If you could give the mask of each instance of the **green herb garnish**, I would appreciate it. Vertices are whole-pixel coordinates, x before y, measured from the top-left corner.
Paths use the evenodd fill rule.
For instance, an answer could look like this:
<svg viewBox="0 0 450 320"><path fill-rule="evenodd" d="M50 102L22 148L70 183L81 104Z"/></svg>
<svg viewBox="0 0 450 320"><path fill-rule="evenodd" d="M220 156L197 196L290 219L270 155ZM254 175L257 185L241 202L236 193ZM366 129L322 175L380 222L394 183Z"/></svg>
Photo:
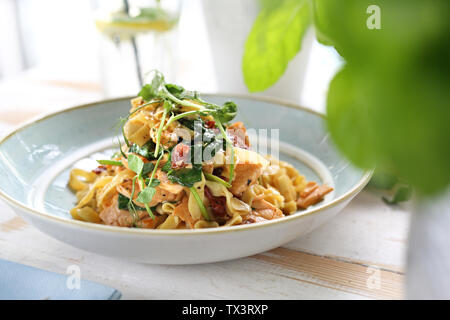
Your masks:
<svg viewBox="0 0 450 320"><path fill-rule="evenodd" d="M136 144L130 145L132 146L128 149L130 153L134 153L140 155L149 160L154 160L158 158L154 156L156 146L154 142L150 140L147 142L142 146L140 146Z"/></svg>
<svg viewBox="0 0 450 320"><path fill-rule="evenodd" d="M131 211L130 208L130 203L132 203L131 199L119 193L118 196L118 209L123 210L127 210ZM137 211L144 211L147 209L134 205L134 210Z"/></svg>
<svg viewBox="0 0 450 320"><path fill-rule="evenodd" d="M161 135L163 130L166 117L168 113L172 110L173 106L174 105L170 102L166 100L163 107L164 109L163 114L157 133L157 138L154 154L155 159L157 157L160 145Z"/></svg>
<svg viewBox="0 0 450 320"><path fill-rule="evenodd" d="M231 184L216 176L212 174L206 173L204 173L206 179L212 181L217 182L223 185L227 188L230 188L231 186Z"/></svg>
<svg viewBox="0 0 450 320"><path fill-rule="evenodd" d="M209 215L199 195L194 186L195 183L202 180L202 164L194 164L192 169L185 168L177 170L170 170L168 174L169 180L175 183L188 187L195 199L197 203L204 218L208 221L210 220Z"/></svg>
<svg viewBox="0 0 450 320"><path fill-rule="evenodd" d="M168 179L173 182L187 187L191 187L195 184L194 183L198 182L202 180L202 165L200 164L194 164L192 168L184 168L176 170L173 169L168 172Z"/></svg>
<svg viewBox="0 0 450 320"><path fill-rule="evenodd" d="M102 165L110 165L119 166L123 166L123 163L121 161L109 160L97 160L98 163Z"/></svg>
<svg viewBox="0 0 450 320"><path fill-rule="evenodd" d="M144 166L144 162L137 156L133 154L130 154L128 157L128 165L129 169L133 171L140 177L142 173Z"/></svg>

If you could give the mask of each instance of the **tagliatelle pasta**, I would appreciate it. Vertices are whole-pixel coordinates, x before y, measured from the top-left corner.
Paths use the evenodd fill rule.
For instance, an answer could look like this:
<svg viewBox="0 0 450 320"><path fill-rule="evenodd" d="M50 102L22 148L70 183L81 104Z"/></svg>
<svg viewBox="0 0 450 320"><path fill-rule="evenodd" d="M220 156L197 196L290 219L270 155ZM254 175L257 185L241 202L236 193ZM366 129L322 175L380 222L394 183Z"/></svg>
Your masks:
<svg viewBox="0 0 450 320"><path fill-rule="evenodd" d="M157 73L151 83L144 86L139 97L132 99L130 112L122 123L123 143L120 151L110 159L100 160L100 166L89 172L77 168L71 171L68 185L77 195L77 204L70 212L74 219L123 227L163 229L191 229L214 228L261 222L281 218L320 202L332 188L309 181L290 164L269 157L265 157L249 149L250 143L243 122L230 123L237 111L235 103L227 102L221 106L204 101L194 92L188 91L179 86L165 83L161 74Z"/></svg>

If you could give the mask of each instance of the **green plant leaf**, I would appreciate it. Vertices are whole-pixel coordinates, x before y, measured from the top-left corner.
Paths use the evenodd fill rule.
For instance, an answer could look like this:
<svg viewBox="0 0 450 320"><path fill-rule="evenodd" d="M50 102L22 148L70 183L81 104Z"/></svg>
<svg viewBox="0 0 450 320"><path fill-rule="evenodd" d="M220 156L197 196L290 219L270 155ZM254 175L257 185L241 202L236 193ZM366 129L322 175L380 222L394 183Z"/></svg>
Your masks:
<svg viewBox="0 0 450 320"><path fill-rule="evenodd" d="M159 72L155 72L155 74L150 84L147 84L143 86L141 90L138 94L138 96L141 96L145 101L149 101L155 98L161 97L161 93L162 87L164 84L164 78Z"/></svg>
<svg viewBox="0 0 450 320"><path fill-rule="evenodd" d="M157 158L154 157L155 146L156 147L155 143L151 140L150 140L143 145L144 146L140 146L136 144L130 145L132 146L128 149L130 153L134 153L140 155L149 160L153 160Z"/></svg>
<svg viewBox="0 0 450 320"><path fill-rule="evenodd" d="M370 186L377 189L387 190L391 190L396 185L398 181L398 177L395 175L389 172L381 170L377 168L374 173L369 183L369 187Z"/></svg>
<svg viewBox="0 0 450 320"><path fill-rule="evenodd" d="M151 184L150 182L150 178L147 178L145 181L146 184L150 187L156 187L160 184L160 180L158 179L152 179Z"/></svg>
<svg viewBox="0 0 450 320"><path fill-rule="evenodd" d="M343 154L358 166L365 168L377 167L388 168L397 174L401 181L412 185L419 195L430 195L446 188L450 182L450 150L449 146L450 136L450 58L450 43L442 40L450 37L450 23L447 13L450 9L450 1L389 1L351 0L345 1L315 0L323 5L320 15L326 26L321 30L333 43L346 60L346 65L333 79L328 90L327 111L327 120L332 139ZM367 14L366 9L371 3L381 7L381 29L370 29L366 27Z"/></svg>
<svg viewBox="0 0 450 320"><path fill-rule="evenodd" d="M147 186L145 189L140 192L136 200L136 201L147 204L151 202L153 197L156 192L156 189L153 187Z"/></svg>
<svg viewBox="0 0 450 320"><path fill-rule="evenodd" d="M228 101L227 100L221 107L217 106L215 106L216 111L211 113L211 115L215 118L220 120L220 122L224 124L229 122L234 119L237 113L237 106L234 102Z"/></svg>
<svg viewBox="0 0 450 320"><path fill-rule="evenodd" d="M130 154L128 157L128 167L133 171L140 177L144 168L144 162L137 156L133 154Z"/></svg>
<svg viewBox="0 0 450 320"><path fill-rule="evenodd" d="M171 154L169 151L167 161L161 168L161 170L165 172L169 172L171 169Z"/></svg>
<svg viewBox="0 0 450 320"><path fill-rule="evenodd" d="M198 93L194 91L194 92L189 91L178 85L174 84L166 84L166 89L173 95L177 98L181 100L186 99L196 100L198 97Z"/></svg>
<svg viewBox="0 0 450 320"><path fill-rule="evenodd" d="M149 162L145 163L144 164L141 175L144 177L146 176L154 170L155 166L153 163Z"/></svg>
<svg viewBox="0 0 450 320"><path fill-rule="evenodd" d="M129 198L119 193L118 196L118 208L121 210L130 210L130 203L132 203ZM134 205L133 208L134 210L139 211L144 211L147 209Z"/></svg>
<svg viewBox="0 0 450 320"><path fill-rule="evenodd" d="M108 165L123 166L122 162L121 161L109 160L97 160L98 163L102 165Z"/></svg>
<svg viewBox="0 0 450 320"><path fill-rule="evenodd" d="M300 50L302 39L311 21L310 5L308 0L279 0L280 4L264 6L255 21L246 41L242 65L243 74L245 83L250 92L262 91L275 84L285 71L289 63Z"/></svg>
<svg viewBox="0 0 450 320"><path fill-rule="evenodd" d="M198 182L202 180L202 166L203 165L199 164L200 165L194 164L192 169L186 168L181 169L177 170L170 170L168 174L168 179L173 182L187 187L191 187L195 184L194 183Z"/></svg>
<svg viewBox="0 0 450 320"><path fill-rule="evenodd" d="M400 186L396 191L396 192L391 200L385 197L382 198L385 203L390 205L397 204L400 202L404 202L410 200L410 199L412 195L412 187L410 186Z"/></svg>

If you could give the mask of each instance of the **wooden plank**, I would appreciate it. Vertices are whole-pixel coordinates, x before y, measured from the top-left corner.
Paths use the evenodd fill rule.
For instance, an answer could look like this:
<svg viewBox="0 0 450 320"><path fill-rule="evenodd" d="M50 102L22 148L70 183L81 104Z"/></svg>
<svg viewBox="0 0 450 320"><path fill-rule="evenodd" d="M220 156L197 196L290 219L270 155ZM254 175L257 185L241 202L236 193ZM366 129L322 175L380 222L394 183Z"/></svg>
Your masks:
<svg viewBox="0 0 450 320"><path fill-rule="evenodd" d="M374 265L399 272L404 272L407 242L410 218L410 213L406 206L387 206L381 199L380 195L367 191L363 191L340 213L333 219L304 237L295 240L284 247L294 250L316 254L328 257L345 257L350 260L367 265Z"/></svg>
<svg viewBox="0 0 450 320"><path fill-rule="evenodd" d="M401 299L403 296L403 285L404 275L401 273L385 269L375 266L365 265L341 258L331 258L283 248L276 249L259 255L253 256L253 258L277 265L284 269L291 270L302 277L291 276L291 278L298 281L308 281L317 285L344 291L350 293L359 294L370 298L381 299Z"/></svg>
<svg viewBox="0 0 450 320"><path fill-rule="evenodd" d="M148 299L163 298L209 299L371 299L400 298L403 275L387 270L381 269L381 285L379 290L365 287L368 277L367 266L349 261L345 261L345 257L341 257L342 261L309 253L279 248L267 253L247 258L219 263L185 266L146 265L98 255L70 247L41 233L14 215L10 209L0 203L0 257L6 259L60 273L65 273L68 266L75 264L80 267L83 278L112 286L123 292L125 298Z"/></svg>

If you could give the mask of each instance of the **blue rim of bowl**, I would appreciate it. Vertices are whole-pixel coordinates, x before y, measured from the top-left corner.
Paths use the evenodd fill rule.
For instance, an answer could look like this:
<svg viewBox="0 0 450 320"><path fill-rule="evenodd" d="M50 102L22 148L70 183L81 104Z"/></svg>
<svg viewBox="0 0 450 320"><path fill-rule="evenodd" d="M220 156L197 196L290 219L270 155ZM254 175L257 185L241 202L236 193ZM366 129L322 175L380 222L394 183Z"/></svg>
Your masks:
<svg viewBox="0 0 450 320"><path fill-rule="evenodd" d="M52 215L46 212L40 211L25 205L6 194L1 188L0 190L0 198L14 208L21 209L42 219L52 220L52 222L60 223L80 228L88 228L100 231L115 232L138 235L187 235L212 234L250 230L278 225L302 218L336 206L344 201L349 200L361 191L368 183L373 173L373 170L364 170L362 178L349 190L341 196L313 209L307 210L303 212L299 211L288 216L278 219L250 224L233 226L224 226L215 228L195 229L146 229L112 226L81 221ZM0 146L6 141L17 133L37 123L58 115L69 111L93 107L99 104L120 101L127 102L134 97L122 97L110 99L102 100L86 104L75 106L38 116L15 128L0 139ZM324 114L282 99L260 96L252 96L244 94L210 93L206 93L201 96L239 98L275 104L310 113L325 119L326 118Z"/></svg>

